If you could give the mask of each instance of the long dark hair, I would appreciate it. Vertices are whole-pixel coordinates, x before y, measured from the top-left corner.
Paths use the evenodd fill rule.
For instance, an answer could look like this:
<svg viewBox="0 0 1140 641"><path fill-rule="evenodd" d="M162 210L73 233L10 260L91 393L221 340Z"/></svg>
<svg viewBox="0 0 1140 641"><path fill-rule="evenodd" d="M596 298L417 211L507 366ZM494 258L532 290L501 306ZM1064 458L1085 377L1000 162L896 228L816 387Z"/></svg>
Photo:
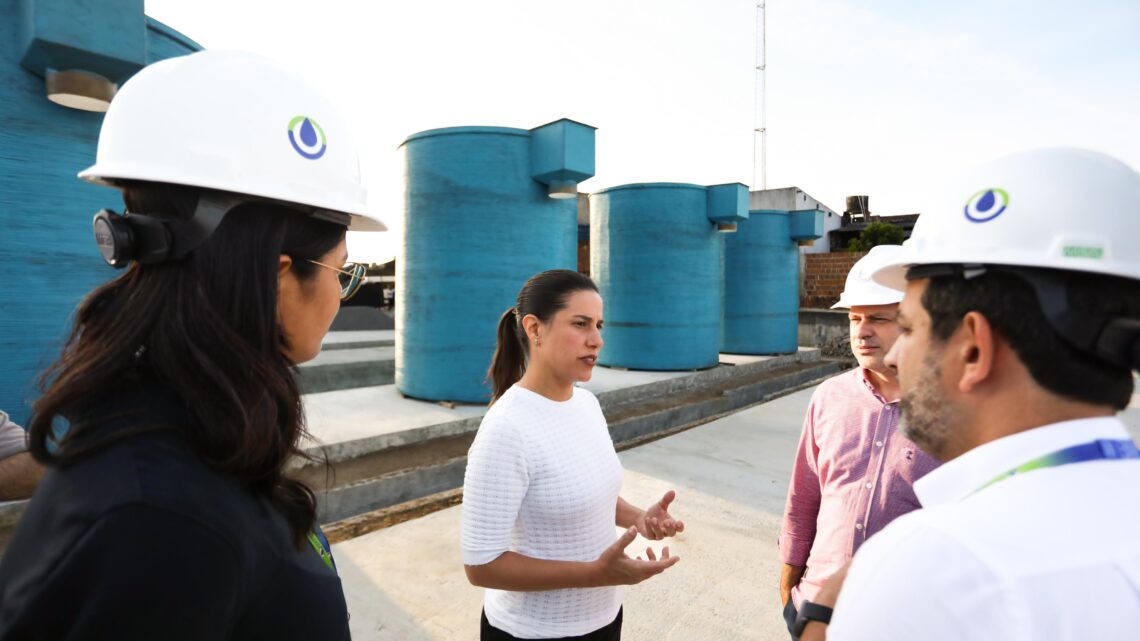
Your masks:
<svg viewBox="0 0 1140 641"><path fill-rule="evenodd" d="M328 254L344 237L346 227L306 216L282 206L258 201L242 204L230 211L210 238L182 260L146 265L132 264L125 273L91 292L78 307L73 329L60 357L42 376L43 395L34 405L30 428L30 450L37 461L60 466L146 428L102 433L97 425L116 409L107 403L128 390L157 385L174 392L183 402L189 416L185 424L175 426L206 465L267 497L287 521L299 546L315 521L315 496L307 486L282 474L287 460L301 454L297 443L306 432L300 393L283 350L286 341L277 316L279 255L290 255L294 272L304 284L318 268L307 261ZM128 186L123 193L128 211L188 218L196 207L199 191L188 187L142 183ZM71 424L62 438L52 430L59 417Z"/></svg>
<svg viewBox="0 0 1140 641"><path fill-rule="evenodd" d="M587 290L598 292L597 285L588 277L576 271L557 269L542 272L530 278L522 287L517 297L515 306L506 310L498 322L496 347L487 376L492 384L492 405L515 383L521 378L526 369L528 345L521 322L526 315L534 315L544 323L548 323L556 313L565 308L568 298L577 291Z"/></svg>

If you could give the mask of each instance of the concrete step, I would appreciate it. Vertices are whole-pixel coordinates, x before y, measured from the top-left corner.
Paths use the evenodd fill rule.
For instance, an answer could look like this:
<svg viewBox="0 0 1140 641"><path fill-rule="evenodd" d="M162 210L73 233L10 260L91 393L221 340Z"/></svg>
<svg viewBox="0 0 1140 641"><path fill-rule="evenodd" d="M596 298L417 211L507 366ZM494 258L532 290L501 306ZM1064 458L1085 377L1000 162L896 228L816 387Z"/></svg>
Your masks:
<svg viewBox="0 0 1140 641"><path fill-rule="evenodd" d="M615 445L619 450L687 429L732 412L812 384L839 371L838 363L820 360L816 350L785 358L714 368L683 377L598 393ZM385 525L390 524L389 514L394 506L437 494L452 502L454 489L462 487L467 452L481 417L467 417L444 426L433 426L436 436L420 440L403 436L399 444L371 449L349 459L302 467L291 474L308 482L317 492L321 521L325 523L352 518L355 534L368 530L366 514L378 510Z"/></svg>
<svg viewBox="0 0 1140 641"><path fill-rule="evenodd" d="M762 402L833 375L839 371L838 365L830 361L798 363L752 373L708 386L647 400L616 406L605 412L615 446L619 448L658 438L705 422L751 405Z"/></svg>
<svg viewBox="0 0 1140 641"><path fill-rule="evenodd" d="M394 380L394 346L368 346L325 349L313 360L303 364L298 369L298 383L303 393L308 394L337 390L392 384Z"/></svg>
<svg viewBox="0 0 1140 641"><path fill-rule="evenodd" d="M394 330L375 330L373 331L332 331L327 334L322 344L322 351L342 349L348 349L372 347L389 347L394 345Z"/></svg>
<svg viewBox="0 0 1140 641"><path fill-rule="evenodd" d="M318 440L305 443L305 449L316 461L295 461L289 473L306 481L316 491L323 523L339 522L329 528L330 536L352 536L454 504L459 500L467 452L485 410L485 406L430 403L403 398L391 384L359 387L371 380L384 380L383 364L392 362L392 346L328 349L318 359L300 369L301 386L306 392L306 411ZM836 362L822 361L818 350L802 349L794 354L771 357L721 355L720 366L696 372L655 372L621 371L598 367L588 387L599 399L618 447L623 449L689 428L745 407L789 392L839 371ZM24 502L0 504L0 551L22 511ZM339 376L358 367L350 380L321 380L330 370Z"/></svg>

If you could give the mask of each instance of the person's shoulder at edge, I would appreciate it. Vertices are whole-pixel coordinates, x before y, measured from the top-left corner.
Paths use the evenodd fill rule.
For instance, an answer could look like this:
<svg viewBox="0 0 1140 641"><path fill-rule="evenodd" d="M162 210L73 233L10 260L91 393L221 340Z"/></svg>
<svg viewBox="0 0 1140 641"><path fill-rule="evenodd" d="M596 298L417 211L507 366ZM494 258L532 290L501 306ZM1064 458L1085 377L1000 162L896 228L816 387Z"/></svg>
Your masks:
<svg viewBox="0 0 1140 641"><path fill-rule="evenodd" d="M813 395L813 399L840 391L844 391L852 389L858 389L857 385L862 385L862 381L863 375L862 368L857 365L856 366L838 373L828 378L818 385Z"/></svg>
<svg viewBox="0 0 1140 641"><path fill-rule="evenodd" d="M849 397L852 390L857 390L861 382L862 372L859 366L836 374L828 378L815 387L811 395L808 408L809 414L817 414L832 404L828 402L835 398Z"/></svg>
<svg viewBox="0 0 1140 641"><path fill-rule="evenodd" d="M52 471L41 484L41 502L31 502L25 515L51 518L52 513L70 513L74 525L97 522L103 515L131 506L160 513L180 515L215 531L219 536L236 543L252 533L261 538L263 512L257 505L261 500L236 479L207 465L179 430L160 428L111 441Z"/></svg>
<svg viewBox="0 0 1140 641"><path fill-rule="evenodd" d="M481 442L493 437L497 441L503 439L517 440L522 438L525 419L519 414L525 414L525 402L514 385L491 405L481 419L476 433L475 442Z"/></svg>
<svg viewBox="0 0 1140 641"><path fill-rule="evenodd" d="M856 554L844 583L828 634L831 641L858 639L891 639L1014 638L1005 634L1016 619L1009 606L1012 596L1009 584L985 554L955 532L954 505L911 512L899 517L865 543Z"/></svg>
<svg viewBox="0 0 1140 641"><path fill-rule="evenodd" d="M575 399L580 401L600 408L600 402L595 394L586 388L576 384L573 388L573 394Z"/></svg>

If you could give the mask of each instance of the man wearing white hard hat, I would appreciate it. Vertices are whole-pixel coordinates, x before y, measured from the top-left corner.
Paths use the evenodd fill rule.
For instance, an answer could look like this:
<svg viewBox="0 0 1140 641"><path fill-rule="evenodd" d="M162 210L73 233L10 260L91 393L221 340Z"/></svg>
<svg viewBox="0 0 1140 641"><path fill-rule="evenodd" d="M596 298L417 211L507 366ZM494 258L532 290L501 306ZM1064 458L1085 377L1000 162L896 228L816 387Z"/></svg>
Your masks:
<svg viewBox="0 0 1140 641"><path fill-rule="evenodd" d="M811 600L831 575L843 568L861 544L895 518L920 507L911 484L935 467L937 462L898 432L899 394L897 373L883 361L900 333L896 318L903 293L876 283L870 277L877 268L898 255L902 248L896 245L876 246L850 269L840 300L831 307L848 309L851 349L860 366L826 381L816 389L809 404L793 469L779 542L782 568L780 594L789 631L795 639L794 622L805 601Z"/></svg>
<svg viewBox="0 0 1140 641"><path fill-rule="evenodd" d="M1113 158L1083 150L1055 149L1022 153L986 165L956 184L941 210L923 214L902 253L874 274L875 281L906 291L899 314L903 333L886 360L899 368L904 433L945 463L914 487L924 509L896 520L856 555L845 577L842 572L817 595L818 606L835 608L829 627L820 620L805 622L804 638L859 639L1140 639L1140 452L1116 413L1128 406L1134 391L1133 370L1140 367L1140 174Z"/></svg>

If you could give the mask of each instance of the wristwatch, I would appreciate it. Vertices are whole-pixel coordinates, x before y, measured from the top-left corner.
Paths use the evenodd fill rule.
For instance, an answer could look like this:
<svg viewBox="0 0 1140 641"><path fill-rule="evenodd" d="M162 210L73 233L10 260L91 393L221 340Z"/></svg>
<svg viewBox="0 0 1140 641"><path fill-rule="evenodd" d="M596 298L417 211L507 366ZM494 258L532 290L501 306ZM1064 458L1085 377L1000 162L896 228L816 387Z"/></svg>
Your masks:
<svg viewBox="0 0 1140 641"><path fill-rule="evenodd" d="M803 631L809 621L817 621L825 624L829 623L833 612L833 608L814 603L804 600L798 610L796 618L793 625L793 633L797 638L802 635Z"/></svg>

